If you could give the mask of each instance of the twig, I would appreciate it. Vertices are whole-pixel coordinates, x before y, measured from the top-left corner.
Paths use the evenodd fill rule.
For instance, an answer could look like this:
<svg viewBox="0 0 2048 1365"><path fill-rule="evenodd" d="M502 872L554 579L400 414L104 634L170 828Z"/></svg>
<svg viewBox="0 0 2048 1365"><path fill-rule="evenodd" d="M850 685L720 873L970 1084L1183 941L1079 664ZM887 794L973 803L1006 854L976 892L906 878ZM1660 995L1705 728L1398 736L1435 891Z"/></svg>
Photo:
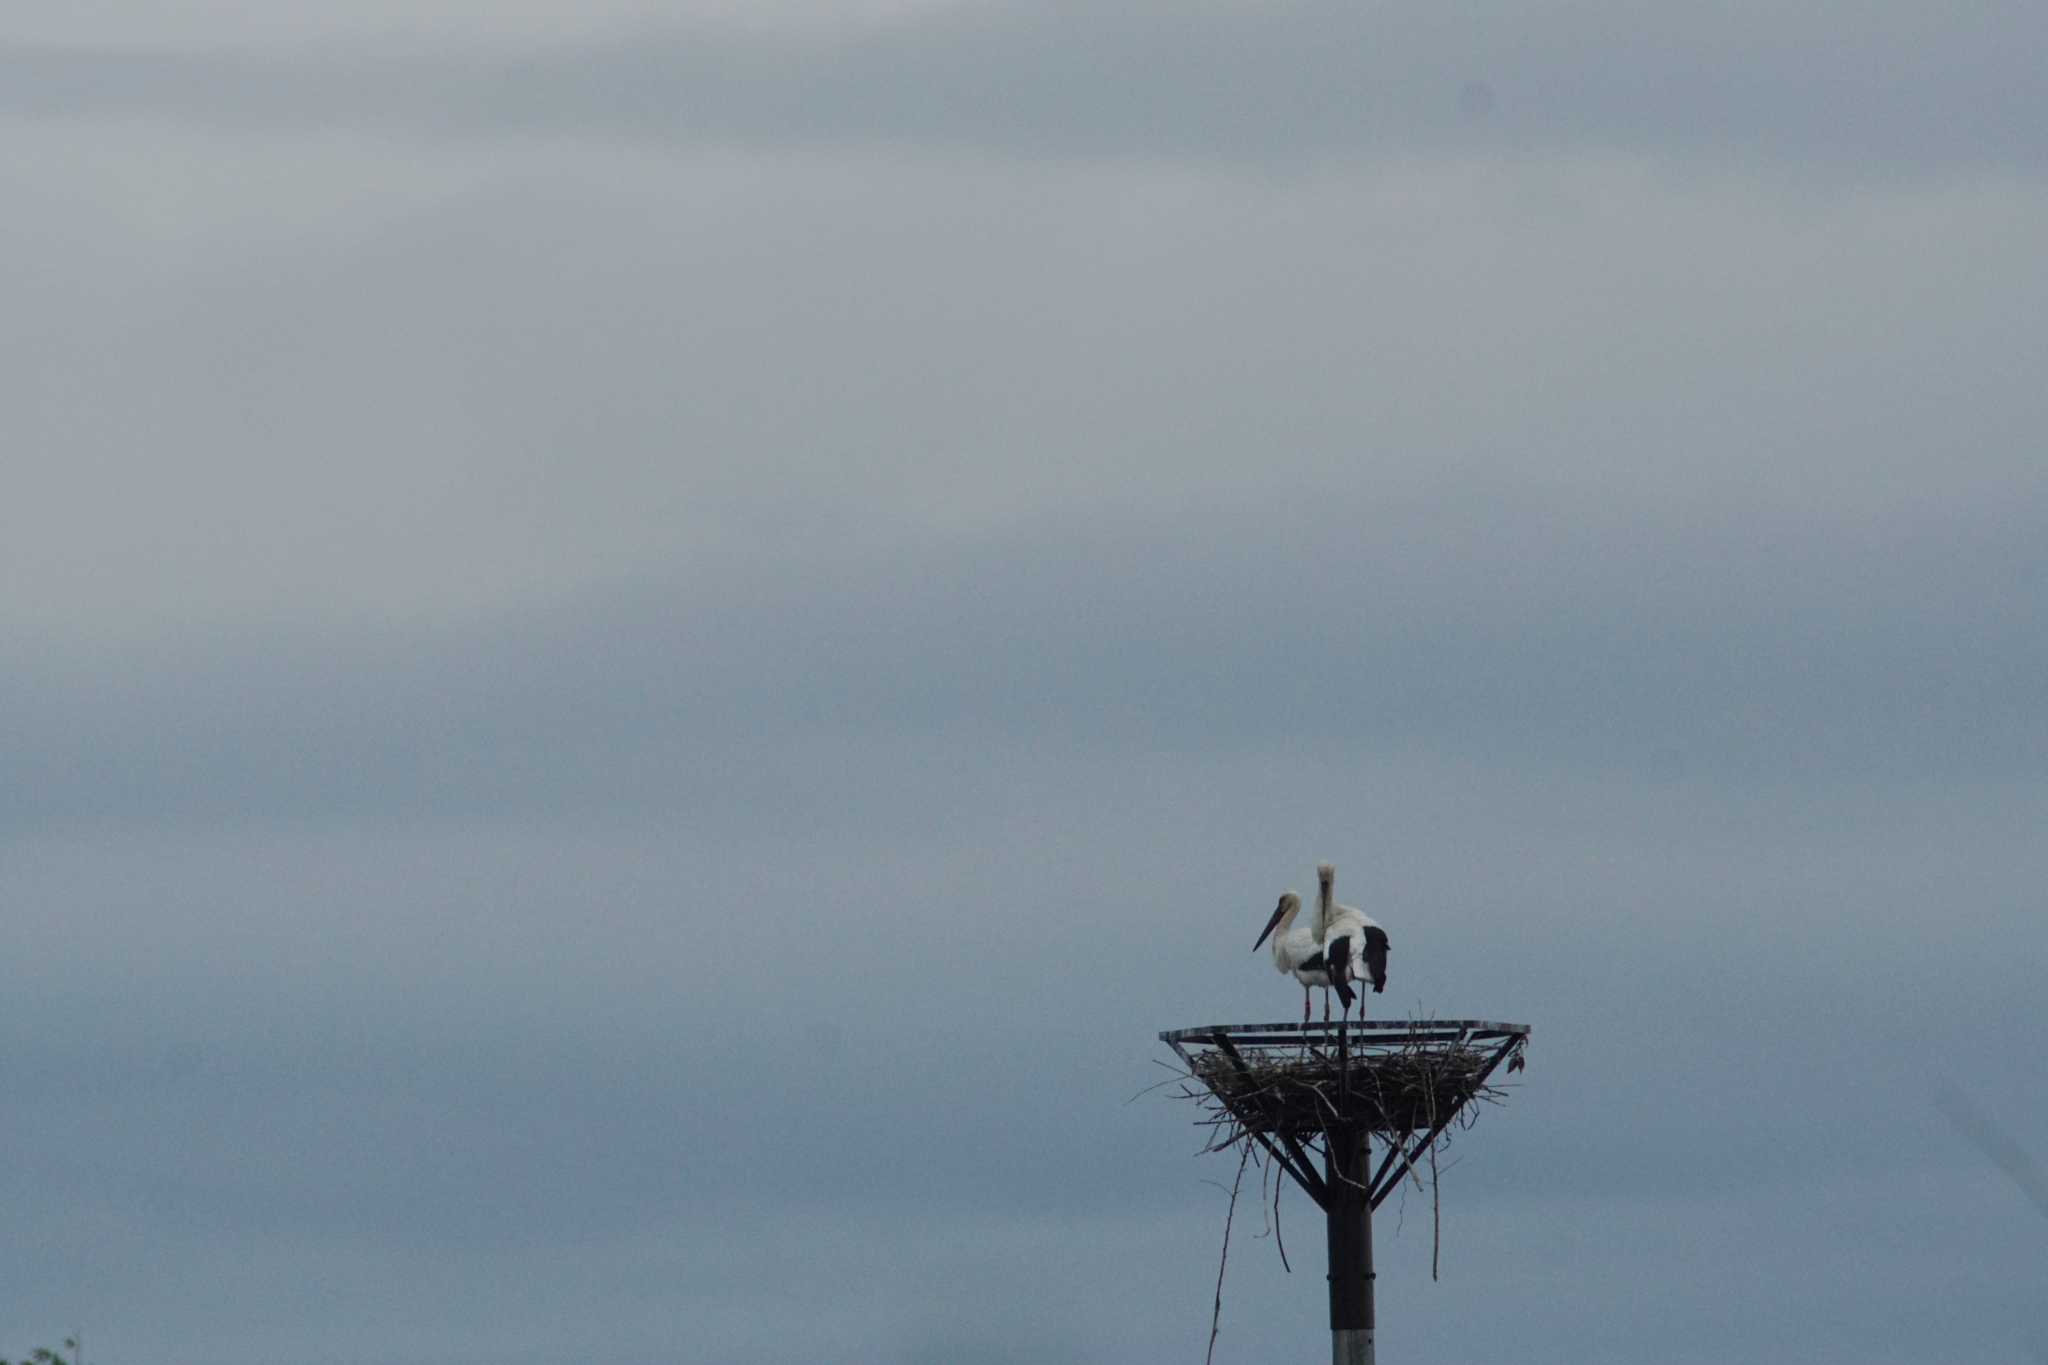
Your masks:
<svg viewBox="0 0 2048 1365"><path fill-rule="evenodd" d="M1430 1184L1432 1197L1432 1283L1439 1282L1441 1238L1441 1228L1440 1215L1441 1207L1437 1141L1430 1141L1427 1151L1431 1168ZM1433 1078L1426 1082L1431 1126L1436 1127L1435 1087Z"/></svg>
<svg viewBox="0 0 2048 1365"><path fill-rule="evenodd" d="M1432 1264L1432 1281L1437 1283L1439 1276L1441 1237L1441 1211L1440 1184L1437 1160L1437 1143L1432 1143L1428 1149L1431 1168L1431 1180L1433 1231Z"/></svg>
<svg viewBox="0 0 2048 1365"><path fill-rule="evenodd" d="M1167 1078L1151 1086L1145 1087L1125 1101L1126 1105L1176 1080L1187 1081L1195 1079L1192 1073L1156 1057L1151 1060L1157 1065L1167 1070L1171 1073ZM1196 1098L1191 1092L1186 1098Z"/></svg>
<svg viewBox="0 0 2048 1365"><path fill-rule="evenodd" d="M1243 1172L1250 1159L1252 1149L1250 1144L1245 1144L1242 1151L1239 1169L1230 1191L1230 1202L1227 1210L1212 1317L1212 1329L1204 1365L1213 1365L1214 1348L1220 1329L1221 1293L1227 1261L1230 1233Z"/></svg>
<svg viewBox="0 0 2048 1365"><path fill-rule="evenodd" d="M1281 1234L1280 1204L1281 1182L1276 1173L1273 1198L1273 1225L1276 1244L1285 1272L1291 1274L1291 1267L1284 1246L1284 1238Z"/></svg>
<svg viewBox="0 0 2048 1365"><path fill-rule="evenodd" d="M1124 1102L1127 1105L1144 1096L1182 1079L1179 1075L1166 1077L1167 1078L1144 1088L1137 1092Z"/></svg>

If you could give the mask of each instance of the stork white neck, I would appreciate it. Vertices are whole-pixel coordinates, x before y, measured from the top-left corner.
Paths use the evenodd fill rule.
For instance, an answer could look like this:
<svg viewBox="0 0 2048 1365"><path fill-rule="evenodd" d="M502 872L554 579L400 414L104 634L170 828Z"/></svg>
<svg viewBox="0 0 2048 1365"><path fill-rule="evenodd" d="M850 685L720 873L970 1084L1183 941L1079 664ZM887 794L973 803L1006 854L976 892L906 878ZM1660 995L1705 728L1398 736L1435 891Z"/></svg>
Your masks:
<svg viewBox="0 0 2048 1365"><path fill-rule="evenodd" d="M1294 924L1300 909L1300 898L1289 890L1281 895L1274 911L1254 948L1264 945L1270 935L1272 942L1272 951L1277 969L1284 973L1292 971L1298 959L1307 955L1292 941Z"/></svg>

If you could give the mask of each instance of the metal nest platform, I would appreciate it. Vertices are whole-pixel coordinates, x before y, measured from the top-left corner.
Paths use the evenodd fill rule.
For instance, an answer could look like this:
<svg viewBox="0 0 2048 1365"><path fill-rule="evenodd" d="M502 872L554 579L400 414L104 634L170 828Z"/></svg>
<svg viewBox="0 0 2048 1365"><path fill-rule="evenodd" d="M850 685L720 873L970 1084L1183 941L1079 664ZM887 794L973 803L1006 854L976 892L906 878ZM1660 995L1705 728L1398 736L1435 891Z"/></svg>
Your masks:
<svg viewBox="0 0 2048 1365"><path fill-rule="evenodd" d="M1188 1089L1187 1096L1204 1102L1204 1123L1214 1130L1208 1151L1255 1141L1320 1207L1331 1208L1328 1162L1313 1161L1311 1154L1328 1157L1333 1133L1348 1142L1370 1135L1383 1139L1386 1150L1364 1191L1375 1209L1456 1121L1470 1126L1472 1102L1502 1097L1489 1082L1504 1062L1517 1071L1531 1030L1525 1025L1461 1019L1222 1025L1170 1030L1160 1034L1203 1090Z"/></svg>

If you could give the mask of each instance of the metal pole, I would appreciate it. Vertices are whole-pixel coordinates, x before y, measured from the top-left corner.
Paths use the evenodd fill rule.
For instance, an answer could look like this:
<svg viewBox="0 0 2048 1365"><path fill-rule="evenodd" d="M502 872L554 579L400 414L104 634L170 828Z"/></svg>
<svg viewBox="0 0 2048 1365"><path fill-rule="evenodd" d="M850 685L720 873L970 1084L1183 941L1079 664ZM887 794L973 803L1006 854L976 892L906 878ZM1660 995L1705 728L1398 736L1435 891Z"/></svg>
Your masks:
<svg viewBox="0 0 2048 1365"><path fill-rule="evenodd" d="M1375 1365L1374 1279L1371 1231L1371 1208L1366 1185L1369 1173L1370 1143L1366 1130L1346 1124L1328 1131L1325 1167L1329 1201L1326 1208L1333 1365Z"/></svg>

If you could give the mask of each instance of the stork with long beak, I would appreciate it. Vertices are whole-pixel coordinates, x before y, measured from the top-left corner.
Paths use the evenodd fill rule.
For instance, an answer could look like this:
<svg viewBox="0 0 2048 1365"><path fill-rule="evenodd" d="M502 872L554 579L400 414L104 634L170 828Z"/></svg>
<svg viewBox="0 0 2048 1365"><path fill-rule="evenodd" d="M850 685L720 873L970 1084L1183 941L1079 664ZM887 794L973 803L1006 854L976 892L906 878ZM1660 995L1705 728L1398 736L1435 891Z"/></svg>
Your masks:
<svg viewBox="0 0 2048 1365"><path fill-rule="evenodd" d="M1310 988L1325 987L1324 1020L1329 1020L1328 989L1335 988L1347 1011L1355 996L1347 983L1334 980L1329 971L1322 941L1323 915L1320 908L1313 924L1296 923L1302 903L1296 893L1288 891L1281 894L1276 908L1254 946L1254 952L1272 936L1272 952L1276 969L1283 974L1291 974L1304 988L1304 1025L1310 1020Z"/></svg>

